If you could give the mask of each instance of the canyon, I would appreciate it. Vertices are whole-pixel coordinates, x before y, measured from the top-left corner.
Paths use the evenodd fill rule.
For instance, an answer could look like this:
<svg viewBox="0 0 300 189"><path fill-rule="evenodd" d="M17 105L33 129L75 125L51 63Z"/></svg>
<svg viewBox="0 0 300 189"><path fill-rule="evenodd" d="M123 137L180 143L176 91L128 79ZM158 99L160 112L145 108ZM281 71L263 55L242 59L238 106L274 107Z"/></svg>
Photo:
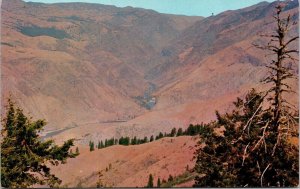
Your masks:
<svg viewBox="0 0 300 189"><path fill-rule="evenodd" d="M96 172L112 163L118 167L105 173L104 180L111 186L144 186L150 173L166 179L169 174L178 174L184 172L186 164L192 166L196 139L188 136L162 139L142 145L125 147L119 145L91 152L87 149L89 141L96 141L108 138L125 136L142 138L146 136L156 135L160 132L169 132L173 128L187 128L189 124L207 123L215 119L215 111L226 112L233 107L232 102L238 97L244 97L252 87L262 91L267 87L260 83L267 71L265 67L272 59L263 51L254 47L252 43L263 44L268 41L258 35L273 30L272 17L276 3L262 2L253 6L237 10L229 10L214 16L206 17L163 14L156 11L130 7L121 8L107 5L80 3L65 3L49 4L25 2L20 0L3 0L1 8L1 101L3 109L9 96L34 119L45 119L48 123L41 135L44 139L53 139L58 143L74 137L76 146L80 146L81 155L63 166L55 167L54 171L63 179L65 185L78 186L79 182L85 186L95 186L97 178ZM293 21L299 20L298 1L291 1L284 11L283 15L290 14ZM298 94L289 94L290 103L298 107ZM290 84L294 90L298 91L298 80L291 80ZM294 70L294 74L298 75L298 64L290 63ZM299 36L298 27L294 27L291 32ZM93 162L102 162L95 168ZM85 181L78 181L79 178L87 177ZM152 163L143 162L152 158ZM129 179L125 175L133 175ZM294 47L299 47L295 42Z"/></svg>

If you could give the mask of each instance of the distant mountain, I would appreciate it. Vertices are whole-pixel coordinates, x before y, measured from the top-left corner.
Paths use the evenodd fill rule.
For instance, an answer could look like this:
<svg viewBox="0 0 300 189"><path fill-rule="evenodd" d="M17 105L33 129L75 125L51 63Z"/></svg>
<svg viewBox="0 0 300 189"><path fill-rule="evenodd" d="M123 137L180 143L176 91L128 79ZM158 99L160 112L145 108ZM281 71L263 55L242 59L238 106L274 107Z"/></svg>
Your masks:
<svg viewBox="0 0 300 189"><path fill-rule="evenodd" d="M226 12L205 18L163 14L150 10L129 7L121 8L105 5L81 3L60 3L56 4L28 3L18 0L2 0L1 13L1 55L2 109L10 93L16 102L36 119L41 118L47 120L48 124L45 131L41 134L43 138L53 138L58 144L73 137L79 147L80 155L63 165L51 168L52 172L63 180L62 187L95 187L98 180L98 172L104 170L102 180L108 186L145 186L150 173L154 176L155 185L158 178L167 180L169 176L182 176L178 187L192 187L194 178L186 170L194 164L193 155L197 138L186 136L171 138L166 138L140 145L121 146L117 145L89 152L88 145L89 141L97 142L106 138L126 136L140 138L170 131L174 127L186 127L191 123L207 122L215 118L215 110L225 111L231 108L232 101L238 96L243 97L250 88L265 89L259 82L266 74L265 64L273 57L265 56L264 52L253 47L252 43L266 43L258 34L272 31L274 27L272 15L277 2L270 3L264 2L247 8ZM283 15L291 14L293 20L299 20L298 1L288 1ZM291 103L298 106L298 93L287 96ZM289 81L295 91L298 91L298 80ZM299 66L291 63L295 74L299 75ZM299 35L298 24L292 30L292 35ZM294 48L298 48L298 44L294 43Z"/></svg>
<svg viewBox="0 0 300 189"><path fill-rule="evenodd" d="M223 109L224 102L232 101L232 97L243 94L252 87L258 87L259 82L264 76L266 72L265 65L272 57L265 57L266 52L254 48L252 43L263 43L267 41L258 35L264 33L269 33L274 29L273 15L277 2L269 3L263 2L256 5L246 8L233 11L227 11L215 16L211 16L202 20L198 21L190 27L184 30L178 38L171 42L169 46L164 48L164 51L169 52L170 56L158 57L156 61L158 64L148 71L146 77L152 79L159 89L155 94L159 97L160 103L155 107L158 109L164 109L176 106L185 107L183 111L183 115L187 116L207 118L207 111L211 113L219 107ZM289 3L285 10L284 15L291 14L292 21L298 21L299 17L298 7L299 7L298 1L287 1ZM296 25L291 32L292 35L299 35L299 31ZM298 64L292 64L295 73L298 74ZM290 99L293 103L298 104L297 95ZM293 84L297 92L297 80ZM295 43L292 46L297 49L299 44ZM223 106L217 105L220 100ZM211 102L208 108L207 102ZM202 108L202 104L206 107Z"/></svg>
<svg viewBox="0 0 300 189"><path fill-rule="evenodd" d="M57 140L74 137L85 143L92 139L102 139L106 137L127 135L134 136L147 136L162 131L168 131L173 127L185 127L189 124L214 119L214 111L218 109L223 111L229 108L232 100L243 95L252 87L257 87L260 79L265 75L264 65L271 57L264 57L265 53L252 47L252 42L265 42L256 34L273 30L272 15L277 2L271 3L263 2L247 8L226 12L205 18L161 14L154 11L129 7L121 8L105 5L81 3L61 3L55 4L27 3L17 0L3 0L1 10L2 18L1 33L3 97L7 98L9 91L19 104L36 118L45 118L49 123L47 130L65 128L54 133L44 133L48 136L52 136ZM291 1L283 14L291 14L293 20L298 20L298 1ZM297 104L299 98L295 95L290 97L292 103ZM293 34L299 34L298 27L294 27ZM293 64L296 73L298 73L298 66ZM293 85L297 90L297 81Z"/></svg>
<svg viewBox="0 0 300 189"><path fill-rule="evenodd" d="M160 14L155 11L128 7L124 8L96 4L76 3L62 3L56 4L28 3L17 0L4 0L1 7L2 21L2 42L3 61L2 68L3 72L4 96L10 91L17 100L26 110L31 112L36 117L42 117L47 119L52 127L59 128L90 122L94 122L123 119L130 119L143 113L146 109L140 106L141 102L137 102L139 96L143 97L145 92L149 87L149 81L144 79L144 74L149 66L149 60L161 52L161 48L177 37L183 30L202 18Z"/></svg>
<svg viewBox="0 0 300 189"><path fill-rule="evenodd" d="M197 64L209 56L211 56L221 51L242 41L245 41L257 36L258 33L266 32L270 32L273 26L269 22L273 21L271 17L275 13L274 8L278 2L269 3L265 2L260 3L246 8L233 11L227 11L215 16L211 16L196 23L182 32L180 36L167 47L163 50L170 52L171 56L165 62L159 61L158 66L154 68L148 73L149 77L156 77L160 75L165 78L165 72L172 72L175 67L180 69L187 64ZM299 17L297 9L299 6L298 1L291 1L285 10L287 14L290 13L294 16L292 18L295 22ZM259 59L252 59L248 57L250 63L257 66L263 64ZM298 32L295 27L293 32ZM172 67L172 70L167 68Z"/></svg>

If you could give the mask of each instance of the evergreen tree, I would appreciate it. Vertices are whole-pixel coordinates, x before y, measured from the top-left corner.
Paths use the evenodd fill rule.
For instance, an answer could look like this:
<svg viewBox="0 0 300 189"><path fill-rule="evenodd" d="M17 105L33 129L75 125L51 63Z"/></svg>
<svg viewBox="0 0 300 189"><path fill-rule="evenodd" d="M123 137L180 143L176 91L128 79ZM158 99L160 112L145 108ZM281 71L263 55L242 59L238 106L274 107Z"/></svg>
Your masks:
<svg viewBox="0 0 300 189"><path fill-rule="evenodd" d="M179 128L177 132L177 136L182 136L183 135L183 131L182 128Z"/></svg>
<svg viewBox="0 0 300 189"><path fill-rule="evenodd" d="M153 183L153 177L151 173L149 176L147 187L148 188L153 188L154 184Z"/></svg>
<svg viewBox="0 0 300 189"><path fill-rule="evenodd" d="M171 131L170 136L172 137L176 136L176 128L173 128Z"/></svg>
<svg viewBox="0 0 300 189"><path fill-rule="evenodd" d="M100 146L102 148L104 148L105 147L102 140L101 139Z"/></svg>
<svg viewBox="0 0 300 189"><path fill-rule="evenodd" d="M52 187L57 186L61 183L61 180L53 174L50 173L49 163L54 166L60 163L65 163L67 159L76 157L78 154L69 153L70 147L73 146L73 139L65 142L62 146L58 146L51 140L42 141L38 134L47 123L43 120L33 121L25 116L22 109L16 108L14 103L9 98L8 102L7 113L3 121L3 126L1 132L2 137L1 148L1 183L2 187L11 188L25 188L30 187L35 184L48 185Z"/></svg>
<svg viewBox="0 0 300 189"><path fill-rule="evenodd" d="M194 125L190 124L186 131L186 135L191 136L195 136L197 133Z"/></svg>
<svg viewBox="0 0 300 189"><path fill-rule="evenodd" d="M146 135L143 140L143 143L147 143L148 141L148 139Z"/></svg>
<svg viewBox="0 0 300 189"><path fill-rule="evenodd" d="M76 147L76 154L79 154L79 149L80 148Z"/></svg>
<svg viewBox="0 0 300 189"><path fill-rule="evenodd" d="M113 137L111 142L111 146L113 146L115 143L115 138Z"/></svg>
<svg viewBox="0 0 300 189"><path fill-rule="evenodd" d="M199 175L195 179L195 187L239 187L290 186L297 186L299 181L299 158L298 160L299 147L291 143L288 139L281 138L278 144L278 135L272 131L273 128L271 124L274 117L271 109L264 110L261 105L264 100L264 96L253 90L247 94L245 100L238 99L234 104L236 108L232 112L222 115L217 112L217 122L213 122L207 127L207 131L202 133L199 145L203 144L207 145L199 147L196 153L196 165L194 169ZM216 133L215 129L223 127L226 129L223 133Z"/></svg>
<svg viewBox="0 0 300 189"><path fill-rule="evenodd" d="M158 178L157 183L157 188L160 188L161 186L161 182L160 178Z"/></svg>
<svg viewBox="0 0 300 189"><path fill-rule="evenodd" d="M131 140L131 145L136 145L137 143L137 137L136 136L132 139Z"/></svg>
<svg viewBox="0 0 300 189"><path fill-rule="evenodd" d="M120 138L119 139L119 145L123 145L123 137L122 137Z"/></svg>
<svg viewBox="0 0 300 189"><path fill-rule="evenodd" d="M196 133L198 134L202 134L202 133L207 131L207 125L206 125L202 123L201 124L196 126Z"/></svg>
<svg viewBox="0 0 300 189"><path fill-rule="evenodd" d="M160 132L158 136L158 139L160 139L164 137L164 136L162 132Z"/></svg>
<svg viewBox="0 0 300 189"><path fill-rule="evenodd" d="M129 137L125 137L124 145L125 143L125 145L129 145L130 143L130 138Z"/></svg>
<svg viewBox="0 0 300 189"><path fill-rule="evenodd" d="M151 135L150 140L151 143L154 139L153 135Z"/></svg>
<svg viewBox="0 0 300 189"><path fill-rule="evenodd" d="M97 148L100 149L101 147L101 142L99 140L98 143Z"/></svg>
<svg viewBox="0 0 300 189"><path fill-rule="evenodd" d="M119 140L119 144L122 145L129 145L130 143L130 138L128 137L121 137Z"/></svg>
<svg viewBox="0 0 300 189"><path fill-rule="evenodd" d="M112 138L108 140L107 141L107 146L111 146L114 145L115 140L116 139Z"/></svg>
<svg viewBox="0 0 300 189"><path fill-rule="evenodd" d="M94 151L94 142L90 141L90 151Z"/></svg>
<svg viewBox="0 0 300 189"><path fill-rule="evenodd" d="M104 142L105 147L108 147L108 142L106 138L105 140L105 144Z"/></svg>

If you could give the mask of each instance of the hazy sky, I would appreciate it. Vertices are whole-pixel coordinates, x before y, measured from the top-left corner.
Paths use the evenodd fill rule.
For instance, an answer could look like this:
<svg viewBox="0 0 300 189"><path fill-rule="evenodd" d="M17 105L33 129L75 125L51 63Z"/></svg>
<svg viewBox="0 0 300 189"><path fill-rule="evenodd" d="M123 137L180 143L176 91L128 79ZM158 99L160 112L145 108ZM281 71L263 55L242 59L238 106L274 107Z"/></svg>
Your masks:
<svg viewBox="0 0 300 189"><path fill-rule="evenodd" d="M103 4L110 5L114 5L120 7L124 7L128 6L144 8L148 9L152 9L162 13L178 14L189 15L206 16L210 16L212 13L217 14L226 10L233 10L253 5L263 1L263 0L25 0L25 1L49 3L66 2L86 2ZM264 0L269 2L275 1L273 0Z"/></svg>

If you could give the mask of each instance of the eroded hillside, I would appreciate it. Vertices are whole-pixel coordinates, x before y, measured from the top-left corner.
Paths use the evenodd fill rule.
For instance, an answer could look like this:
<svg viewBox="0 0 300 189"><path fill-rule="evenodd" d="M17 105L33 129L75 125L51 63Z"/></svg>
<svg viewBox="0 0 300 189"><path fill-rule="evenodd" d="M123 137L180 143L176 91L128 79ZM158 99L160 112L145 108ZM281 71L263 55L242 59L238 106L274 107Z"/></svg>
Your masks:
<svg viewBox="0 0 300 189"><path fill-rule="evenodd" d="M49 123L44 135L61 141L71 137L77 139L79 143L87 143L88 141L121 136L149 136L160 131L167 132L174 127L186 127L189 123L206 122L212 120L216 109L223 111L229 109L232 101L238 96L242 96L252 87L258 87L265 73L264 65L271 59L263 51L253 48L252 42L261 43L265 42L257 34L264 31L270 31L273 27L271 23L275 3L262 3L243 9L224 12L218 15L205 18L161 14L154 11L129 7L123 8L103 5L79 3L52 4L28 3L18 0L4 0L1 7L2 21L2 63L3 103L10 92L17 103L35 118L45 118ZM291 14L293 20L298 20L298 1L291 1L284 14ZM298 104L297 95L293 95L289 98L293 104ZM297 65L290 64L294 67L295 74L299 72ZM297 91L297 81L290 81ZM291 32L298 33L297 27Z"/></svg>

